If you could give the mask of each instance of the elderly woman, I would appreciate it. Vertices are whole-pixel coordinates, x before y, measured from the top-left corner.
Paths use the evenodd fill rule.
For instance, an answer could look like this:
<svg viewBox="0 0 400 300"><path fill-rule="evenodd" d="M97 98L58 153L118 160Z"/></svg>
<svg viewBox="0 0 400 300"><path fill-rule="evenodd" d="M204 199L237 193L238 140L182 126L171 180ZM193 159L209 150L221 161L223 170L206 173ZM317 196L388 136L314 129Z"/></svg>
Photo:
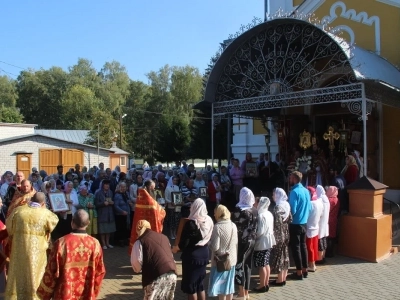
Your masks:
<svg viewBox="0 0 400 300"><path fill-rule="evenodd" d="M177 278L176 271L176 265L172 253L169 249L171 247L167 238L162 234L151 230L151 226L149 222L145 220L138 220L135 230L138 237L133 246L131 254L131 265L136 273L142 272L142 284L144 291L144 299L158 299L173 300L175 291Z"/></svg>
<svg viewBox="0 0 400 300"><path fill-rule="evenodd" d="M73 190L73 185L72 181L67 181L64 185L64 191L66 202L69 208L69 211L67 211L67 216L66 220L68 221L68 225L63 226L63 236L70 233L72 230L71 223L73 214L74 214L79 206L78 195L74 189Z"/></svg>
<svg viewBox="0 0 400 300"><path fill-rule="evenodd" d="M96 236L98 232L97 223L97 212L96 208L94 204L94 197L93 195L88 193L88 187L84 184L79 187L79 193L78 197L79 205L89 214L89 218L90 222L86 229L87 234L94 236Z"/></svg>
<svg viewBox="0 0 400 300"><path fill-rule="evenodd" d="M274 218L274 236L277 244L273 248L271 254L270 265L273 273L278 273L278 277L277 280L273 281L271 285L278 286L284 286L286 283L286 279L290 263L289 258L289 251L288 247L289 243L289 224L292 218L291 219L290 207L286 193L282 188L276 188L273 193L273 200L276 204L274 208L272 213Z"/></svg>
<svg viewBox="0 0 400 300"><path fill-rule="evenodd" d="M109 243L110 238L110 234L116 232L115 218L114 214L113 209L114 202L112 201L113 197L113 193L110 189L110 180L102 180L99 188L95 193L95 205L97 209L98 221L98 231L100 235L100 241L102 245L104 250L114 247Z"/></svg>
<svg viewBox="0 0 400 300"><path fill-rule="evenodd" d="M328 198L326 195L325 189L320 185L318 185L316 189L317 197L322 200L323 206L323 210L321 218L319 224L319 233L318 248L319 252L318 259L315 264L321 264L325 263L325 254L327 247L327 238L329 235L329 219L330 203Z"/></svg>
<svg viewBox="0 0 400 300"><path fill-rule="evenodd" d="M342 171L341 173L342 173L346 181L346 184L349 185L356 181L358 179L359 171L358 166L356 160L353 155L348 155L346 158L346 165Z"/></svg>
<svg viewBox="0 0 400 300"><path fill-rule="evenodd" d="M258 212L257 235L255 243L253 258L254 262L254 266L259 268L259 273L260 281L259 286L253 289L257 293L261 293L268 292L269 288L269 283L270 271L269 260L272 247L276 244L273 228L274 222L273 215L268 210L270 203L270 199L267 197L262 197L257 199L255 205Z"/></svg>
<svg viewBox="0 0 400 300"><path fill-rule="evenodd" d="M232 221L236 224L238 232L238 251L237 262L235 272L235 281L239 286L239 295L235 298L243 300L249 299L249 294L251 274L252 257L257 233L257 210L253 206L255 202L255 197L251 190L245 187L240 190L239 201L232 215Z"/></svg>
<svg viewBox="0 0 400 300"><path fill-rule="evenodd" d="M183 228L181 238L179 244L179 249L183 251L181 256L182 262L182 277L181 290L188 295L189 300L195 299L200 300L205 300L204 281L206 274L206 266L209 261L209 251L207 245L211 237L213 229L213 220L208 216L205 202L202 199L198 198L191 204L189 219L185 224Z"/></svg>
<svg viewBox="0 0 400 300"><path fill-rule="evenodd" d="M327 240L327 244L326 257L333 257L334 255L334 245L337 233L337 228L338 216L340 208L340 206L338 198L338 188L335 186L330 186L326 188L326 195L328 198L330 204L329 219L328 223L329 229L329 236Z"/></svg>
<svg viewBox="0 0 400 300"><path fill-rule="evenodd" d="M218 272L216 266L216 260L212 258L208 295L211 297L219 297L219 300L231 300L235 289L234 288L235 267L237 260L237 249L238 243L237 228L235 224L230 220L231 214L227 208L222 205L218 205L213 213L216 221L210 241L209 246L212 252L211 257L213 258L217 255L222 255L228 253L231 266L231 270L220 272Z"/></svg>
<svg viewBox="0 0 400 300"><path fill-rule="evenodd" d="M117 185L114 197L114 207L116 228L115 239L119 244L122 247L129 244L128 239L129 241L129 233L128 229L130 224L130 219L129 215L130 211L129 200L129 196L127 192L127 187L125 182L121 182Z"/></svg>
<svg viewBox="0 0 400 300"><path fill-rule="evenodd" d="M169 230L169 238L173 240L176 239L176 232L180 221L181 215L180 210L181 212L181 204L176 205L174 202L172 192L179 192L179 188L178 184L179 180L177 176L172 176L169 181L168 185L165 191L165 200L167 204L166 215L167 226Z"/></svg>
<svg viewBox="0 0 400 300"><path fill-rule="evenodd" d="M46 202L45 204L47 209L52 210L51 204L50 201L49 194L51 191L51 183L48 181L46 181L42 183L41 188L41 193L42 191L45 195Z"/></svg>
<svg viewBox="0 0 400 300"><path fill-rule="evenodd" d="M316 190L310 186L306 188L310 191L312 208L307 221L306 241L308 256L308 261L309 265L307 270L314 273L317 269L315 263L318 259L318 246L319 224L320 220L322 216L323 210L323 204L321 199L317 197Z"/></svg>

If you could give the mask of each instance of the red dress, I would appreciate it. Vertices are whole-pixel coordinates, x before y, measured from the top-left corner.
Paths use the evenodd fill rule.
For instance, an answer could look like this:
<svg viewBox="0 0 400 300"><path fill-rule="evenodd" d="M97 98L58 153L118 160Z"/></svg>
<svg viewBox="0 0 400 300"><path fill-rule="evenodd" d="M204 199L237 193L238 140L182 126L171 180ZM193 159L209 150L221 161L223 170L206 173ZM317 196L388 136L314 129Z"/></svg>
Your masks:
<svg viewBox="0 0 400 300"><path fill-rule="evenodd" d="M329 200L330 204L329 221L328 220L329 228L329 238L336 238L337 232L338 215L339 213L340 208L340 204L338 200L338 191L337 187L333 186L329 186L327 190L326 189L326 194Z"/></svg>
<svg viewBox="0 0 400 300"><path fill-rule="evenodd" d="M344 175L345 181L346 179L346 184L349 185L356 181L358 177L358 167L355 165L349 165Z"/></svg>

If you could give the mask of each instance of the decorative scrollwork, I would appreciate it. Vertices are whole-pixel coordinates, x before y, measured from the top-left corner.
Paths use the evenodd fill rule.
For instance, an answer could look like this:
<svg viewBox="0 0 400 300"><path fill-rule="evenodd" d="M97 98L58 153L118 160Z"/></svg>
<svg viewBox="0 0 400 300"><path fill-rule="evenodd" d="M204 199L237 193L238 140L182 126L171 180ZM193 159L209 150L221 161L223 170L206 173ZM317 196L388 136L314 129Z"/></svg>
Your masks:
<svg viewBox="0 0 400 300"><path fill-rule="evenodd" d="M350 113L354 114L359 116L358 120L362 121L362 101L360 100L358 101L352 101L344 103L340 103L343 108L347 106L348 109ZM370 115L374 106L374 102L370 101L367 101L366 106L366 111L367 121L368 119L368 115Z"/></svg>

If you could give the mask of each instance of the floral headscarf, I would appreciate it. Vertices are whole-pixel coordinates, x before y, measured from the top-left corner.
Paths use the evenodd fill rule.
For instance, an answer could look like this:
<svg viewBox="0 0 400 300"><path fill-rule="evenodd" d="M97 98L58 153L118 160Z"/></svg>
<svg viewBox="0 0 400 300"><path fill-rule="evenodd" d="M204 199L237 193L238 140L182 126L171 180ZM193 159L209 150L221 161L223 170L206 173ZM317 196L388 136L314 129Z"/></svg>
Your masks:
<svg viewBox="0 0 400 300"><path fill-rule="evenodd" d="M283 220L286 220L289 216L291 210L290 205L287 200L288 200L288 198L286 192L281 188L276 188L274 192L275 202L277 206L281 207L284 211L284 215L282 216Z"/></svg>
<svg viewBox="0 0 400 300"><path fill-rule="evenodd" d="M263 213L267 212L271 202L269 198L267 197L261 197L258 203L257 208L258 214L261 215Z"/></svg>

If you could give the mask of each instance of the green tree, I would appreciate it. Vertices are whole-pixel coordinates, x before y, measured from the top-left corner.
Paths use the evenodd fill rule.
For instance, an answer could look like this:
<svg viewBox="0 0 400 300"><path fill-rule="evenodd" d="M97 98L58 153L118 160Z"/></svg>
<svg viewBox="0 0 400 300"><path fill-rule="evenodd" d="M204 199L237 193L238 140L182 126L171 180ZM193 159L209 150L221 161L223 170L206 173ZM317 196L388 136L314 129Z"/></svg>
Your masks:
<svg viewBox="0 0 400 300"><path fill-rule="evenodd" d="M15 107L18 97L18 95L16 89L16 81L6 76L0 76L0 104L4 104L4 106L9 107Z"/></svg>
<svg viewBox="0 0 400 300"><path fill-rule="evenodd" d="M188 148L190 144L190 136L189 125L186 119L180 118L175 118L170 121L166 118L163 118L160 123L163 129L163 134L159 135L156 141L156 148L155 157L158 161L165 162L169 162L180 161L185 159L186 153Z"/></svg>
<svg viewBox="0 0 400 300"><path fill-rule="evenodd" d="M19 109L18 109L14 107L8 107L2 104L0 107L0 122L11 123L22 123L23 121L23 116L20 114Z"/></svg>

